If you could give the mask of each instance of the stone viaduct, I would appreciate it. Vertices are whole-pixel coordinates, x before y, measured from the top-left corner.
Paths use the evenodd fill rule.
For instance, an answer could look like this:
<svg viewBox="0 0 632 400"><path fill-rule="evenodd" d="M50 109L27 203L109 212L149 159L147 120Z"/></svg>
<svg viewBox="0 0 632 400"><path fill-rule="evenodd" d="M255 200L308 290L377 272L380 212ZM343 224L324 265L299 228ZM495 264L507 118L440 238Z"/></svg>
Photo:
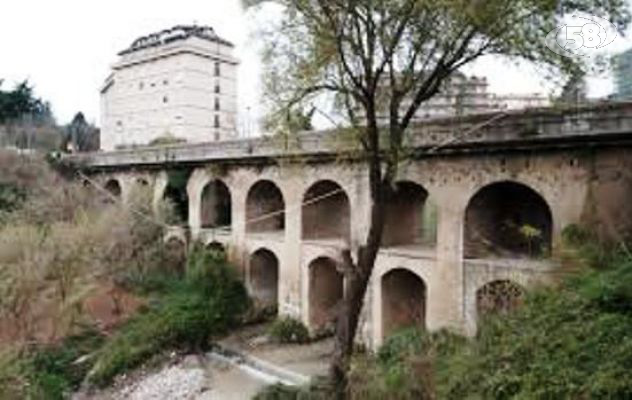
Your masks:
<svg viewBox="0 0 632 400"><path fill-rule="evenodd" d="M615 103L563 111L548 109L430 121L411 130L408 146L410 156L401 166L395 195L390 201L384 239L365 304L359 340L376 349L394 329L417 323L429 329L451 328L473 335L480 312L503 310L519 302L523 287L545 283L563 271L562 231L572 225L587 224L598 233L611 236L623 231L632 214L632 103ZM153 186L155 202L175 194L169 179L171 171L183 172L187 189L174 198L186 224L169 232L172 240L195 241L225 248L255 298L262 304L277 306L279 314L299 317L314 332L326 329L345 286L337 267L342 248L358 246L366 236L370 203L366 168L352 144L331 132L304 133L290 140L260 138L219 143L170 146L68 156L64 159L125 201L136 186Z"/></svg>

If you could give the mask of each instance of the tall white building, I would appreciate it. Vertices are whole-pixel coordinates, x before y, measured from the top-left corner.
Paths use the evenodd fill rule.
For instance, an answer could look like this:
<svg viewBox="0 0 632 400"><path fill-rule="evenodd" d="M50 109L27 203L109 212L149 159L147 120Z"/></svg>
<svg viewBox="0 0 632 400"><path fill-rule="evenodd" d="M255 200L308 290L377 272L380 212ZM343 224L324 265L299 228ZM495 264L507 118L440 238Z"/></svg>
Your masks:
<svg viewBox="0 0 632 400"><path fill-rule="evenodd" d="M237 93L237 72L238 60L232 56L233 45L217 35L211 27L195 26L179 26L139 38L127 49L119 53L120 58L112 67L112 73L106 80L101 90L101 150L109 150L150 144L157 141L185 140L189 143L225 140L236 137Z"/></svg>

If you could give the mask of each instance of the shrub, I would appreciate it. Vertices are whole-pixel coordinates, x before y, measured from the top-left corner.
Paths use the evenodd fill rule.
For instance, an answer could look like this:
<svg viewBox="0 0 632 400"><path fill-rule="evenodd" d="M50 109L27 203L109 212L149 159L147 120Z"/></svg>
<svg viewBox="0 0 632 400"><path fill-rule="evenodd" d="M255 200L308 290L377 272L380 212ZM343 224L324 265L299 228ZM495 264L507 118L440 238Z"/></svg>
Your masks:
<svg viewBox="0 0 632 400"><path fill-rule="evenodd" d="M334 397L333 387L325 380L316 378L311 384L300 387L296 386L288 386L280 383L267 386L262 389L252 400L329 400L336 397Z"/></svg>
<svg viewBox="0 0 632 400"><path fill-rule="evenodd" d="M418 331L403 331L388 339L376 357L355 357L350 377L351 398L374 399L581 399L585 398L622 399L632 398L632 265L632 260L622 246L610 246L605 249L589 242L589 249L577 248L578 254L588 254L596 269L586 269L553 287L535 289L528 293L522 307L509 315L492 315L480 322L477 336L469 341L444 332L429 334ZM584 243L584 232L571 232L580 246Z"/></svg>
<svg viewBox="0 0 632 400"><path fill-rule="evenodd" d="M103 338L97 333L93 331L87 331L79 336L70 337L57 344L42 346L34 346L29 349L7 351L0 355L0 399L16 399L20 398L35 399L51 399L60 400L68 398L70 393L78 389L91 365L90 355L101 345Z"/></svg>
<svg viewBox="0 0 632 400"><path fill-rule="evenodd" d="M71 337L56 345L37 348L30 352L23 362L23 367L29 383L28 387L29 397L45 399L66 399L71 392L79 388L92 364L89 356L100 347L103 342L103 337L96 332L88 331L79 336Z"/></svg>
<svg viewBox="0 0 632 400"><path fill-rule="evenodd" d="M268 334L275 341L279 343L305 343L309 341L309 331L301 321L287 317L283 317L278 319L270 326Z"/></svg>
<svg viewBox="0 0 632 400"><path fill-rule="evenodd" d="M236 325L241 315L249 305L246 291L236 275L233 268L227 264L225 259L215 257L215 253L208 252L203 249L195 249L190 255L186 277L181 280L172 282L158 304L146 312L134 318L116 334L100 351L94 367L89 374L89 381L100 386L106 385L117 375L139 365L154 355L166 349L184 347L188 350L205 346L209 337L223 334Z"/></svg>

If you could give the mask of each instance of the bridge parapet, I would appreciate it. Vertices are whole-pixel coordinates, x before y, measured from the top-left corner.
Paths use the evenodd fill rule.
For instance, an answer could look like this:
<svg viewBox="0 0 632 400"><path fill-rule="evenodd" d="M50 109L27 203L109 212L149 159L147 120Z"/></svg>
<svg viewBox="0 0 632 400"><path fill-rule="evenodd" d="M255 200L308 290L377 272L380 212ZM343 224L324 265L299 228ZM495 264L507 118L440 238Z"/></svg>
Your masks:
<svg viewBox="0 0 632 400"><path fill-rule="evenodd" d="M571 109L550 108L477 115L457 118L437 119L413 126L407 145L422 152L429 149L437 151L460 151L483 150L488 147L509 146L538 147L555 144L577 145L590 141L632 140L632 103L606 103ZM77 166L89 168L118 168L128 166L160 166L164 165L236 160L253 162L281 157L321 157L332 156L341 151L352 151L357 149L357 143L329 130L298 134L292 138L264 137L199 144L184 144L156 147L141 147L110 152L91 153L65 156L64 161Z"/></svg>

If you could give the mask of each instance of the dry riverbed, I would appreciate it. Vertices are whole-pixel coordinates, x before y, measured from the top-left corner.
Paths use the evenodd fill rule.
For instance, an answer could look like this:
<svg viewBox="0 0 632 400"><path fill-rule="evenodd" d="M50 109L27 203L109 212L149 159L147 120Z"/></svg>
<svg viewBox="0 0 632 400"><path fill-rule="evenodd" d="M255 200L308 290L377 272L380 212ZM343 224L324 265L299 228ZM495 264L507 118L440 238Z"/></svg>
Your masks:
<svg viewBox="0 0 632 400"><path fill-rule="evenodd" d="M77 393L72 400L243 400L250 399L265 386L288 376L284 374L274 375L277 368L294 375L309 377L325 374L327 370L327 363L333 347L331 339L304 345L281 345L270 343L265 336L266 327L262 325L243 328L221 341L220 345L256 359L257 363L273 367L260 369L256 366L240 366L233 362L222 361L221 357L214 357L207 354L193 355L182 355L172 354L157 365L142 368L126 376L120 377L113 386L105 390L93 393Z"/></svg>

